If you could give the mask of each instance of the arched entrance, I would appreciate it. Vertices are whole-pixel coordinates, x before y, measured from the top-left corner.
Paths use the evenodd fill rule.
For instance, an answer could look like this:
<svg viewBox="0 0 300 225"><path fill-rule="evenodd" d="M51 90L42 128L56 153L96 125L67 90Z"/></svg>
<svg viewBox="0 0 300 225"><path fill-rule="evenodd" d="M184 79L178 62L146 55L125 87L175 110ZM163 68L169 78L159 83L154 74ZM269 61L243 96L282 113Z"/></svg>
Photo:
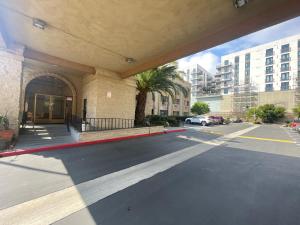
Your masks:
<svg viewBox="0 0 300 225"><path fill-rule="evenodd" d="M28 120L31 120L35 123L64 123L66 118L74 113L76 97L74 88L64 81L58 77L49 75L45 75L32 79L28 84L25 91L25 98L24 111Z"/></svg>

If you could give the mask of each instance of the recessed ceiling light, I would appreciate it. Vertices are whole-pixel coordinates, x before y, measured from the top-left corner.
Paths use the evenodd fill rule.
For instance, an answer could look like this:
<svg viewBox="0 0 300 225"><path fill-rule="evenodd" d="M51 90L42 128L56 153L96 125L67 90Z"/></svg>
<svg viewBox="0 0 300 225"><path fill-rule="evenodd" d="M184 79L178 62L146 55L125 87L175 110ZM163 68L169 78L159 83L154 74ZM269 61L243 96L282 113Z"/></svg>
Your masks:
<svg viewBox="0 0 300 225"><path fill-rule="evenodd" d="M33 19L33 26L43 30L46 28L47 24L46 22L40 19L34 18Z"/></svg>
<svg viewBox="0 0 300 225"><path fill-rule="evenodd" d="M124 60L128 63L133 63L135 60L132 58L127 58Z"/></svg>
<svg viewBox="0 0 300 225"><path fill-rule="evenodd" d="M233 2L235 7L237 8L241 8L242 7L248 3L248 0L234 0Z"/></svg>

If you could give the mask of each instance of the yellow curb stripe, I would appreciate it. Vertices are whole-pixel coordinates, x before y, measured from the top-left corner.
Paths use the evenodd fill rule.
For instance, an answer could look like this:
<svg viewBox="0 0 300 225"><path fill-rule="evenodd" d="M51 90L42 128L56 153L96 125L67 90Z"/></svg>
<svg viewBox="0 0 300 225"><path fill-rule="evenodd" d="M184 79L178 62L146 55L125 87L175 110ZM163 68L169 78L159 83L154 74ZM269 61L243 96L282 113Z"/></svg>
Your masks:
<svg viewBox="0 0 300 225"><path fill-rule="evenodd" d="M267 138L263 138L252 136L239 136L239 138L250 139L252 139L266 141L278 142L283 143L297 143L295 142L290 140L276 139Z"/></svg>

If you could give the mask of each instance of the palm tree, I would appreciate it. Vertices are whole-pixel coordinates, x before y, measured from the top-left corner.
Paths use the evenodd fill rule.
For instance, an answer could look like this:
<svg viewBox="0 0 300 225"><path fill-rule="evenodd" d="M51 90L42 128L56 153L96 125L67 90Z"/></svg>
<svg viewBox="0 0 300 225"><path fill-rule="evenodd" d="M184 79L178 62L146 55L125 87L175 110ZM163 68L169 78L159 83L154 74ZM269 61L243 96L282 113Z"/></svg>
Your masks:
<svg viewBox="0 0 300 225"><path fill-rule="evenodd" d="M142 124L144 120L145 116L145 109L147 97L147 94L150 93L154 94L156 91L162 95L168 94L174 99L176 93L182 92L187 97L188 91L186 88L179 84L175 83L175 79L181 79L177 73L176 66L170 65L165 65L160 67L146 71L141 73L136 76L136 82L138 93L136 97L136 101L135 120L136 124Z"/></svg>

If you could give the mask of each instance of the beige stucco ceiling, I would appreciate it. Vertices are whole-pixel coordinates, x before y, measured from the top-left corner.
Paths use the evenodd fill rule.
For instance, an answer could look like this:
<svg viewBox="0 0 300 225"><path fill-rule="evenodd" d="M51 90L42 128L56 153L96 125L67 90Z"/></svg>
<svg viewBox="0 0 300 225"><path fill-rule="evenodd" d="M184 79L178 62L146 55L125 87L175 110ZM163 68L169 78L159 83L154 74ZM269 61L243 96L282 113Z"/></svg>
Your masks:
<svg viewBox="0 0 300 225"><path fill-rule="evenodd" d="M234 8L231 0L103 0L99 1L89 0L0 0L0 11L1 19L8 35L13 41L23 44L29 48L51 55L82 64L111 70L127 76L135 73L213 46L275 23L294 17L300 13L300 0L250 0L248 5L239 9ZM32 17L44 20L50 25L44 31L32 26ZM125 60L126 56L136 59L134 63L128 64Z"/></svg>

